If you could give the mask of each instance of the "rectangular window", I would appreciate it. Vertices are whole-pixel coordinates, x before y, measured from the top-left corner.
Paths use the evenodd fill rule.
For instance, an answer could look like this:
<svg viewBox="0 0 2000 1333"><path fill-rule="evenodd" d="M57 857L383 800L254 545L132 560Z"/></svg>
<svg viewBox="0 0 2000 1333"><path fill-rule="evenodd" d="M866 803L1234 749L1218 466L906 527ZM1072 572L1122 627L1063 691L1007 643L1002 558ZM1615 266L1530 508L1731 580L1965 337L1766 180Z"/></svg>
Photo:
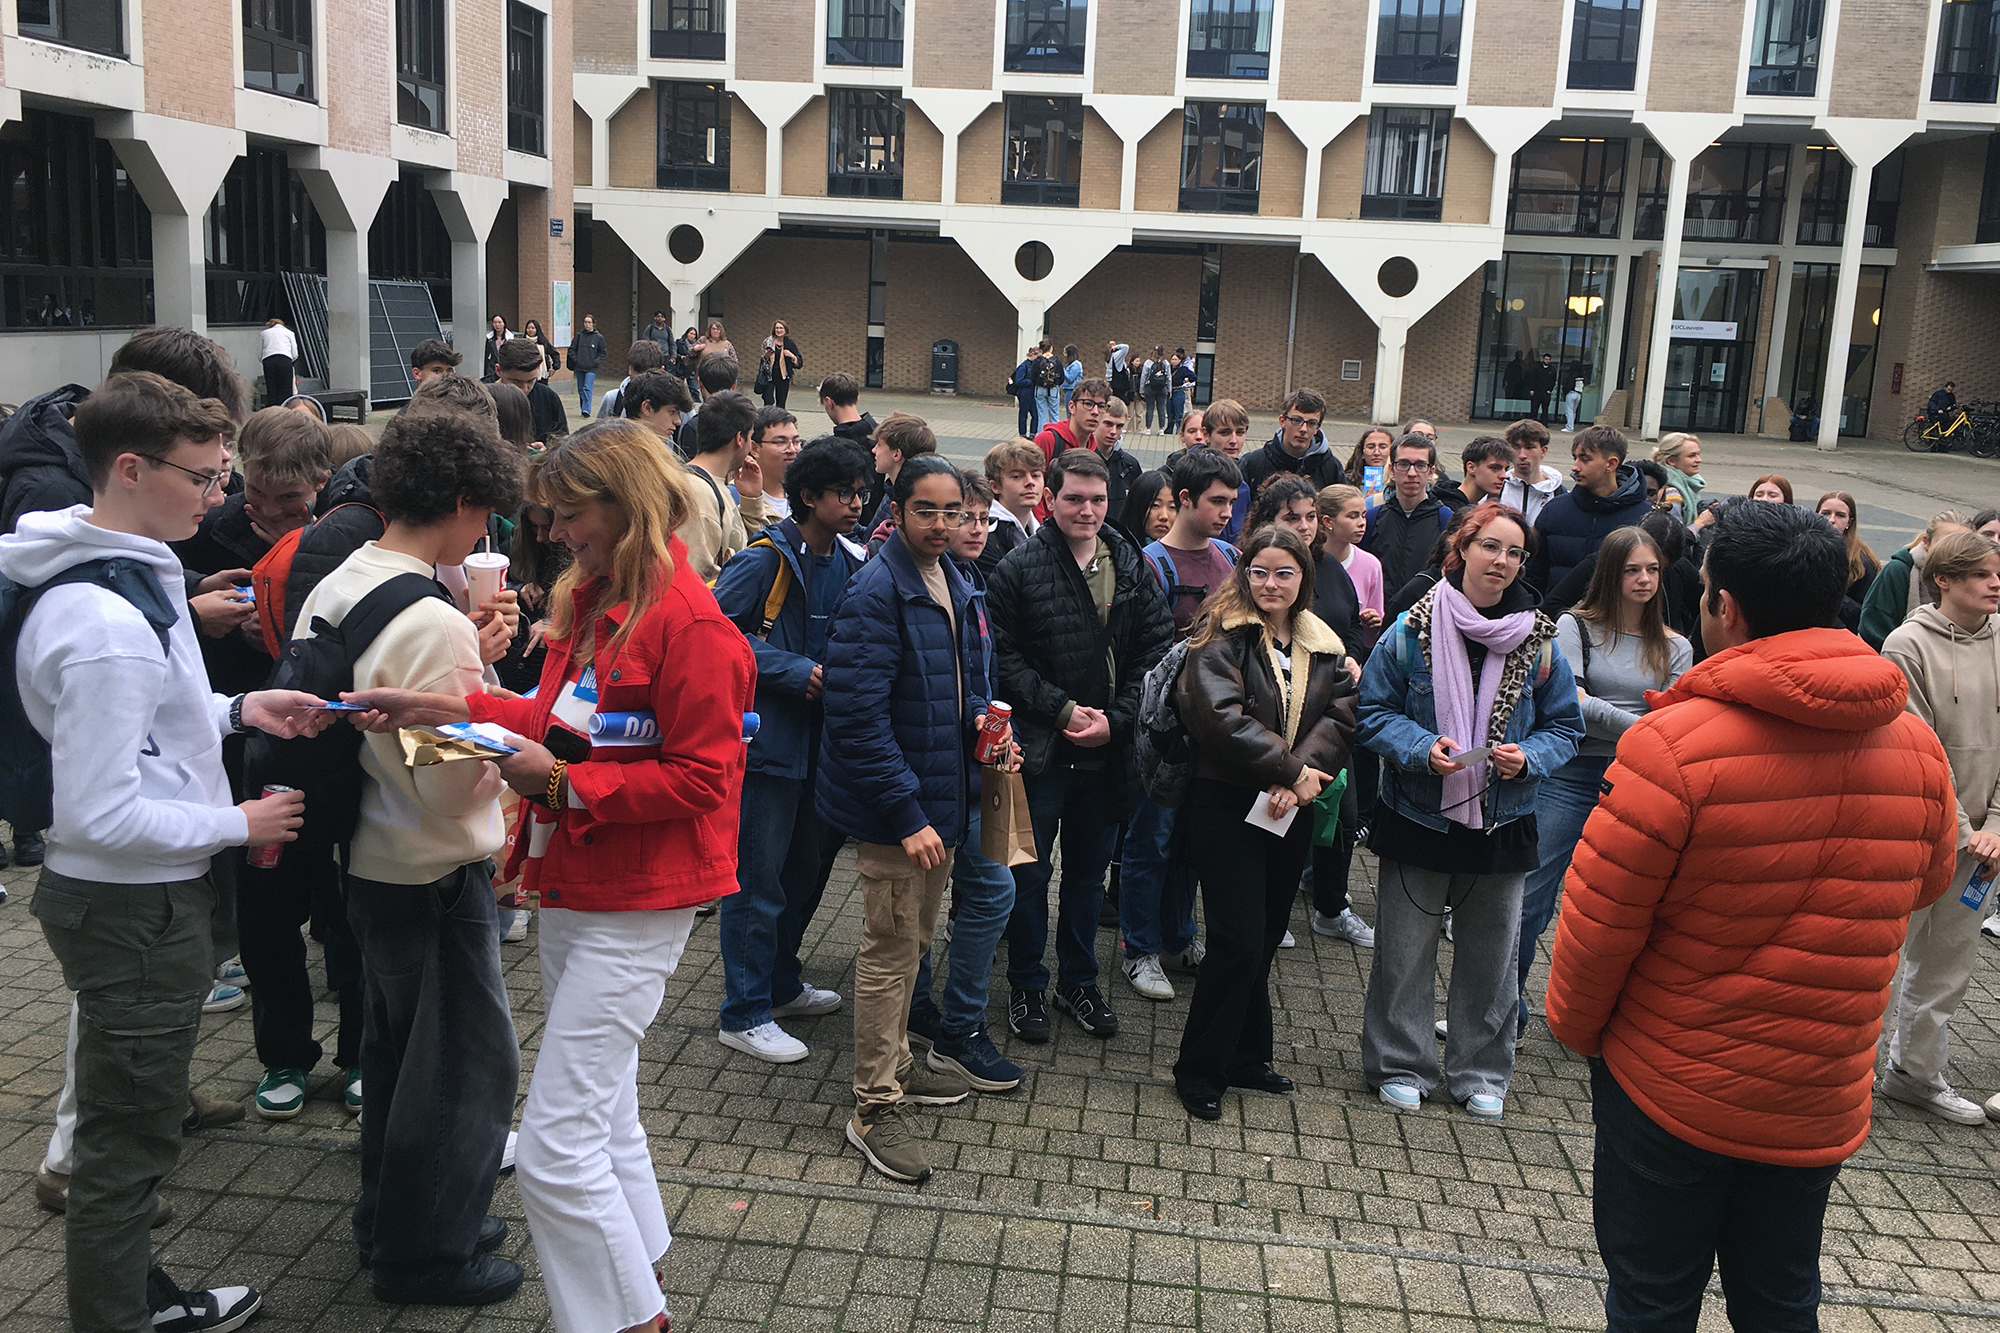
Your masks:
<svg viewBox="0 0 2000 1333"><path fill-rule="evenodd" d="M1593 420L1603 399L1604 341L1609 325L1612 274L1618 261L1610 257L1512 252L1486 264L1471 416L1476 418L1509 420L1530 415L1540 357L1548 355L1555 372L1555 406L1577 381L1583 381L1580 423Z"/></svg>
<svg viewBox="0 0 2000 1333"><path fill-rule="evenodd" d="M390 184L369 231L369 275L372 279L422 281L430 287L434 304L439 310L451 309L452 275L451 241L435 199L420 172L406 171Z"/></svg>
<svg viewBox="0 0 2000 1333"><path fill-rule="evenodd" d="M508 149L545 157L544 117L546 54L546 15L517 0L509 0L507 61Z"/></svg>
<svg viewBox="0 0 2000 1333"><path fill-rule="evenodd" d="M903 65L904 0L828 0L827 64L896 67Z"/></svg>
<svg viewBox="0 0 2000 1333"><path fill-rule="evenodd" d="M397 116L398 122L442 133L446 131L445 98L446 43L445 32L445 0L396 0L398 83Z"/></svg>
<svg viewBox="0 0 2000 1333"><path fill-rule="evenodd" d="M1779 395L1797 416L1817 417L1831 339L1838 270L1835 264L1793 264L1780 368ZM1839 435L1865 436L1873 380L1880 313L1888 268L1865 265L1859 270L1856 299L1850 330L1849 371L1841 392Z"/></svg>
<svg viewBox="0 0 2000 1333"><path fill-rule="evenodd" d="M1975 242L1981 244L2000 242L2000 133L1989 134L1975 238Z"/></svg>
<svg viewBox="0 0 2000 1333"><path fill-rule="evenodd" d="M1806 145L1805 150L1797 242L1802 245L1842 245L1852 168L1836 148ZM1900 150L1886 158L1871 173L1870 193L1865 218L1863 246L1882 247L1893 245L1900 202L1903 156Z"/></svg>
<svg viewBox="0 0 2000 1333"><path fill-rule="evenodd" d="M284 151L253 146L232 165L205 219L208 303L210 324L260 324L273 315L289 316L281 273L288 272L325 272L325 233L302 182L293 174Z"/></svg>
<svg viewBox="0 0 2000 1333"><path fill-rule="evenodd" d="M1377 83L1453 85L1457 82L1459 44L1462 13L1461 0L1379 0L1378 39L1374 78Z"/></svg>
<svg viewBox="0 0 2000 1333"><path fill-rule="evenodd" d="M1643 0L1575 0L1572 27L1572 43L1567 85L1571 89L1631 91L1635 87Z"/></svg>
<svg viewBox="0 0 2000 1333"><path fill-rule="evenodd" d="M1992 0L1946 0L1942 9L1936 64L1931 93L1932 100L1992 104L1996 99L1996 80L2000 78L2000 4Z"/></svg>
<svg viewBox="0 0 2000 1333"><path fill-rule="evenodd" d="M1215 243L1202 246L1202 262L1197 311L1197 341L1213 343L1216 339L1218 323L1221 285L1221 247Z"/></svg>
<svg viewBox="0 0 2000 1333"><path fill-rule="evenodd" d="M242 0L244 86L304 100L313 100L313 22L311 0Z"/></svg>
<svg viewBox="0 0 2000 1333"><path fill-rule="evenodd" d="M0 329L27 329L140 326L153 322L150 214L108 143L96 137L93 121L29 107L20 118L0 128Z"/></svg>
<svg viewBox="0 0 2000 1333"><path fill-rule="evenodd" d="M1079 204L1083 111L1081 97L1010 96L1006 98L1007 134L1001 191L1001 203L1074 207Z"/></svg>
<svg viewBox="0 0 2000 1333"><path fill-rule="evenodd" d="M1507 229L1511 233L1615 238L1619 235L1627 144L1624 140L1566 137L1533 140L1515 156Z"/></svg>
<svg viewBox="0 0 2000 1333"><path fill-rule="evenodd" d="M1451 116L1449 109L1378 107L1371 114L1367 139L1361 211L1362 218L1422 221L1441 220L1445 159Z"/></svg>
<svg viewBox="0 0 2000 1333"><path fill-rule="evenodd" d="M1785 202L1788 144L1715 144L1700 154L1691 164L1685 215L1684 239L1691 240L1778 242Z"/></svg>
<svg viewBox="0 0 2000 1333"><path fill-rule="evenodd" d="M651 54L655 58L722 60L726 58L725 12L727 0L651 0Z"/></svg>
<svg viewBox="0 0 2000 1333"><path fill-rule="evenodd" d="M18 0L17 15L21 35L114 56L125 56L126 48L123 38L123 13L119 0Z"/></svg>
<svg viewBox="0 0 2000 1333"><path fill-rule="evenodd" d="M1274 0L1193 0L1186 73L1190 77L1268 79Z"/></svg>
<svg viewBox="0 0 2000 1333"><path fill-rule="evenodd" d="M1753 95L1812 96L1816 90L1816 78L1825 0L1758 0L1746 93Z"/></svg>
<svg viewBox="0 0 2000 1333"><path fill-rule="evenodd" d="M1185 109L1183 157L1178 208L1184 212L1255 213L1258 208L1265 107L1255 103L1187 102Z"/></svg>
<svg viewBox="0 0 2000 1333"><path fill-rule="evenodd" d="M729 190L729 98L721 83L663 82L656 85L657 125L657 187L663 189L699 190L723 192Z"/></svg>
<svg viewBox="0 0 2000 1333"><path fill-rule="evenodd" d="M1662 151L1650 138L1643 147L1637 196L1634 239L1663 240L1665 215L1669 184L1667 166Z"/></svg>
<svg viewBox="0 0 2000 1333"><path fill-rule="evenodd" d="M1087 26L1087 0L1007 0L1004 69L1010 72L1050 73L1082 73Z"/></svg>
<svg viewBox="0 0 2000 1333"><path fill-rule="evenodd" d="M898 93L877 89L829 89L828 94L829 114L828 194L832 196L858 196L901 199L903 183L904 121L903 97Z"/></svg>

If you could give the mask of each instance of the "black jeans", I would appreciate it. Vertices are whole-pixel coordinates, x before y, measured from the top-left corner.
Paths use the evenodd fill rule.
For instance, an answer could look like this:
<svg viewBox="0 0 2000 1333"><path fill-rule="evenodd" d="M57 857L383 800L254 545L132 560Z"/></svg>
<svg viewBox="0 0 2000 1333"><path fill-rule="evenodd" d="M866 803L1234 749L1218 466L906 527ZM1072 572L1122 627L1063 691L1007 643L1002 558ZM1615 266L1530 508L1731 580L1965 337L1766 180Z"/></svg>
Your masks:
<svg viewBox="0 0 2000 1333"><path fill-rule="evenodd" d="M1269 975L1310 849L1310 812L1301 811L1284 839L1244 822L1254 793L1249 789L1218 783L1193 783L1179 817L1185 828L1185 842L1201 880L1208 950L1199 968L1174 1075L1177 1089L1192 1095L1220 1096L1233 1081L1253 1075L1272 1062L1274 1051Z"/></svg>
<svg viewBox="0 0 2000 1333"><path fill-rule="evenodd" d="M354 1236L380 1282L416 1280L427 1275L448 1276L468 1266L495 1187L518 1085L519 1052L500 967L498 922L490 862L478 862L431 884L388 884L351 876L346 879L350 920L363 957L366 993L361 1054L366 1108L362 1122L362 1193L353 1214Z"/></svg>
<svg viewBox="0 0 2000 1333"><path fill-rule="evenodd" d="M1723 1155L1688 1144L1656 1124L1635 1104L1600 1060L1591 1060L1595 1139L1593 1199L1596 1238L1610 1279L1605 1300L1608 1333L1689 1333L1696 1328L1710 1271L1718 1265L1731 1326L1761 1333L1817 1333L1821 1285L1819 1263L1824 1215L1839 1166L1779 1167Z"/></svg>
<svg viewBox="0 0 2000 1333"><path fill-rule="evenodd" d="M1310 853L1313 870L1314 912L1330 918L1350 908L1349 883L1353 853L1356 846L1359 823L1359 807L1354 770L1350 768L1349 783L1342 796L1339 809L1339 824L1335 843L1329 846L1313 845ZM1307 819L1310 812L1302 812L1298 819Z"/></svg>
<svg viewBox="0 0 2000 1333"><path fill-rule="evenodd" d="M315 991L307 973L307 950L299 929L308 923L324 951L327 985L338 994L340 1019L334 1061L342 1069L359 1066L362 1034L363 985L359 948L348 922L339 868L329 847L312 848L295 843L285 846L280 864L269 871L245 865L239 869L237 915L242 961L249 978L254 1038L258 1059L268 1069L312 1070L325 1053L313 1036Z"/></svg>

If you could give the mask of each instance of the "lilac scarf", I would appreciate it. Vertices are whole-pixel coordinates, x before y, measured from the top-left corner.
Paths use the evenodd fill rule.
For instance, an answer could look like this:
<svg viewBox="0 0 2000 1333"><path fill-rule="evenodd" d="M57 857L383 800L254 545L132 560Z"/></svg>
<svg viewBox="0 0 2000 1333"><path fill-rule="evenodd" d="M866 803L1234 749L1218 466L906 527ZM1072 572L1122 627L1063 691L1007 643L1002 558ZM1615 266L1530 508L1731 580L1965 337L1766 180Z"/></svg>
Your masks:
<svg viewBox="0 0 2000 1333"><path fill-rule="evenodd" d="M1432 597L1431 650L1437 729L1464 750L1485 745L1507 656L1530 636L1537 613L1532 608L1497 618L1488 619L1448 580L1439 580ZM1481 794L1488 782L1489 764L1481 763L1444 777L1441 813L1449 820L1474 829L1484 827ZM1487 650L1475 692L1466 640L1482 644Z"/></svg>

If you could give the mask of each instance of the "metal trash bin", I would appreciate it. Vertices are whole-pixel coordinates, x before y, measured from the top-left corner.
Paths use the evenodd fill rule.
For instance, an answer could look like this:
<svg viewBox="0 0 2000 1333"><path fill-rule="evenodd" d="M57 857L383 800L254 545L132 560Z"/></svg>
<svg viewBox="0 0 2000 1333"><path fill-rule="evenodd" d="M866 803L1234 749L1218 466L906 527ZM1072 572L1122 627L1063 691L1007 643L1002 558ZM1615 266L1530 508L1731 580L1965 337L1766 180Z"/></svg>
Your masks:
<svg viewBox="0 0 2000 1333"><path fill-rule="evenodd" d="M934 342L932 349L931 392L956 394L959 375L959 346L954 340L942 339Z"/></svg>

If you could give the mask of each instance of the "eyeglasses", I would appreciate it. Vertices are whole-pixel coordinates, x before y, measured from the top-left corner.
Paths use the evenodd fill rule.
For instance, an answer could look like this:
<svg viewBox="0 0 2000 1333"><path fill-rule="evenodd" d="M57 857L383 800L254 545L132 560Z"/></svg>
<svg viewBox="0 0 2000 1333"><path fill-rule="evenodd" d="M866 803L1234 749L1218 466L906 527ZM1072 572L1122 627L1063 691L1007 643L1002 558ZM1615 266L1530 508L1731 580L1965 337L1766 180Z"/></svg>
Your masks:
<svg viewBox="0 0 2000 1333"><path fill-rule="evenodd" d="M1295 567L1277 568L1273 569L1261 567L1251 566L1246 569L1247 579L1254 584L1265 583L1288 584L1298 581L1301 572Z"/></svg>
<svg viewBox="0 0 2000 1333"><path fill-rule="evenodd" d="M1432 470L1432 465L1425 461L1397 460L1391 464L1392 470L1401 472L1414 473L1424 473Z"/></svg>
<svg viewBox="0 0 2000 1333"><path fill-rule="evenodd" d="M935 527L941 526L955 529L963 526L969 517L966 511L958 509L939 509L928 507L913 507L906 512L913 522L922 526Z"/></svg>
<svg viewBox="0 0 2000 1333"><path fill-rule="evenodd" d="M156 465L172 468L202 483L202 495L206 496L222 489L225 483L224 474L202 472L187 468L164 459L148 457L147 461Z"/></svg>
<svg viewBox="0 0 2000 1333"><path fill-rule="evenodd" d="M1302 416L1294 414L1284 414L1280 419L1283 424L1295 428L1309 428L1317 429L1321 423L1319 418Z"/></svg>
<svg viewBox="0 0 2000 1333"><path fill-rule="evenodd" d="M1073 407L1101 410L1108 405L1108 400L1079 397L1073 400Z"/></svg>
<svg viewBox="0 0 2000 1333"><path fill-rule="evenodd" d="M835 488L829 492L841 505L849 505L866 494L863 490L847 488Z"/></svg>
<svg viewBox="0 0 2000 1333"><path fill-rule="evenodd" d="M980 514L966 513L961 526L969 526L977 528L990 528L992 524L991 514Z"/></svg>
<svg viewBox="0 0 2000 1333"><path fill-rule="evenodd" d="M1488 538L1477 538L1471 544L1491 558L1504 558L1507 563L1519 565L1524 563L1528 553L1524 548L1516 546L1506 546L1496 539Z"/></svg>

